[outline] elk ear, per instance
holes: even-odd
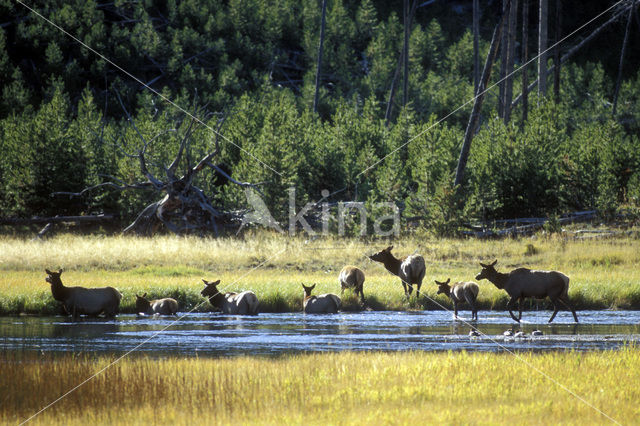
[[[207,286],[209,283],[207,280],[203,279],[202,280],[205,286]]]
[[[316,286],[315,282],[314,284],[309,288],[313,290]]]
[[[388,247],[387,247],[386,251],[390,252],[393,248],[394,246],[392,245]]]
[[[490,265],[491,266],[495,266],[497,262],[497,259],[493,261]]]
[[[449,284],[450,282],[450,278],[448,278],[446,282],[445,283],[445,284]]]
[[[220,283],[220,279],[218,279],[218,280],[212,283],[212,284],[217,285]]]
[[[63,270],[61,267],[58,272],[58,274],[62,274]]]
[[[144,298],[148,295],[147,294],[146,292],[140,297]]]
[[[45,268],[45,272],[49,275],[52,275],[52,272],[50,270],[46,269]]]
[[[488,265],[485,264],[481,262],[479,262],[480,266],[483,268],[488,268]]]

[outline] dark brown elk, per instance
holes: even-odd
[[[140,296],[136,294],[136,312],[140,314],[153,315],[153,314],[166,315],[175,315],[178,309],[178,302],[172,298],[165,298],[152,300],[150,301],[146,299],[147,292]]]
[[[303,311],[306,313],[337,313],[341,305],[341,298],[334,294],[324,294],[316,296],[311,295],[312,290],[315,288],[316,284],[309,286],[302,285],[304,290],[303,307]]]
[[[569,277],[559,271],[542,271],[519,268],[507,273],[498,273],[494,267],[498,260],[489,264],[480,263],[483,269],[476,277],[476,280],[487,279],[498,288],[506,291],[510,297],[507,308],[511,317],[519,323],[522,316],[522,307],[524,299],[531,297],[538,299],[549,297],[554,307],[554,311],[548,322],[552,322],[559,310],[559,301],[572,312],[575,322],[578,322],[577,314],[569,302],[568,295]],[[519,316],[516,318],[512,311],[517,300],[519,304]]]
[[[201,295],[209,298],[210,303],[218,310],[226,314],[255,315],[258,313],[258,306],[259,302],[255,294],[251,291],[245,291],[238,293],[233,292],[221,293],[218,291],[217,286],[221,281],[209,282],[203,279],[205,287],[201,292]]]
[[[344,294],[344,289],[351,288],[357,294],[359,294],[361,303],[365,305],[365,301],[363,291],[363,285],[365,278],[363,271],[356,267],[348,265],[344,267],[341,271],[339,275],[339,281],[341,285],[341,295]]]
[[[454,305],[454,314],[457,319],[458,315],[458,304],[466,302],[471,307],[472,313],[472,320],[477,320],[477,309],[475,303],[479,290],[478,285],[474,282],[458,282],[450,286],[449,284],[450,280],[448,278],[446,282],[440,282],[436,280],[434,281],[439,287],[437,294],[444,294],[450,298]]]
[[[53,272],[46,269],[47,276],[46,281],[50,283],[52,294],[54,299],[62,303],[66,312],[74,317],[74,319],[83,314],[96,316],[102,313],[107,317],[113,317],[119,312],[119,305],[122,295],[113,287],[94,288],[74,287],[68,287],[64,286],[61,280],[62,268],[57,272]]]
[[[414,284],[417,286],[416,295],[420,297],[420,289],[425,273],[425,263],[423,257],[418,254],[411,255],[401,258],[397,258],[390,253],[394,246],[390,246],[368,257],[372,260],[383,263],[387,270],[400,278],[407,298],[412,294]]]

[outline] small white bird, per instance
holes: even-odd
[[[530,333],[534,336],[538,336],[543,335],[543,332],[537,329],[531,332],[533,333]]]
[[[469,336],[472,337],[476,337],[480,336],[480,333],[476,330],[472,330],[469,332]]]
[[[515,333],[514,338],[524,338],[527,336],[521,331],[517,331],[519,332]]]
[[[508,330],[503,333],[503,335],[506,337],[510,337],[514,335],[512,334],[514,334],[512,330]]]

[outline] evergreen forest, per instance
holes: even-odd
[[[248,208],[247,191],[254,188],[278,222],[289,220],[290,188],[294,188],[297,210],[309,202],[361,202],[373,213],[381,201],[394,203],[401,215],[404,230],[419,228],[440,235],[457,235],[465,224],[526,217],[557,217],[568,212],[595,210],[604,221],[640,210],[640,29],[637,0],[543,0],[548,8],[545,90],[522,90],[539,79],[540,0],[428,0],[139,0],[0,0],[0,217],[115,215],[115,229],[122,229],[160,195],[147,176],[164,176],[176,157],[175,174],[183,174],[218,145],[213,168],[193,175],[194,183],[217,211],[238,212]],[[474,101],[474,92],[490,52],[495,29],[503,28],[461,182],[453,184]],[[237,182],[256,186],[237,185],[219,174],[220,167]],[[348,229],[359,233],[357,217]],[[145,154],[146,166],[141,168],[141,151]]]

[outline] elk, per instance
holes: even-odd
[[[477,280],[487,279],[498,288],[506,291],[510,297],[507,307],[511,316],[515,321],[520,322],[522,315],[522,305],[525,298],[532,297],[539,299],[549,297],[554,307],[554,311],[548,322],[552,322],[559,310],[558,301],[571,310],[576,324],[578,321],[577,314],[569,302],[568,297],[569,277],[559,271],[543,271],[521,268],[515,269],[508,273],[501,273],[496,271],[495,266],[497,260],[489,264],[480,263],[482,270],[476,277]],[[517,319],[511,310],[517,300],[519,304],[519,315]]]
[[[466,302],[471,307],[472,313],[472,320],[477,320],[477,310],[475,303],[479,290],[478,285],[474,282],[458,282],[450,286],[449,284],[450,278],[445,282],[440,282],[436,280],[434,281],[439,287],[437,294],[444,294],[451,299],[454,305],[454,314],[456,319],[458,316],[458,304]]]
[[[304,290],[303,307],[304,313],[337,313],[341,305],[341,298],[334,294],[324,294],[316,296],[311,295],[312,290],[315,288],[316,284],[309,286],[302,285]]]
[[[256,315],[258,312],[258,306],[259,302],[256,295],[251,291],[245,291],[238,293],[232,292],[224,293],[220,293],[216,287],[221,281],[210,282],[203,279],[204,284],[204,288],[201,292],[201,295],[209,298],[210,303],[218,310],[225,314]]]
[[[141,296],[136,294],[136,312],[140,314],[153,315],[153,314],[166,315],[176,315],[178,308],[178,304],[176,300],[172,298],[165,298],[152,300],[150,301],[146,299],[147,292]]]
[[[420,289],[425,273],[425,263],[423,257],[418,254],[411,255],[398,259],[390,253],[394,246],[390,246],[368,257],[372,260],[383,263],[384,267],[390,272],[400,278],[406,295],[408,298],[413,290],[413,284],[417,285],[416,296],[420,297]]]
[[[355,293],[360,295],[360,301],[364,306],[365,302],[363,291],[363,285],[365,278],[363,271],[356,267],[348,265],[343,268],[340,273],[338,278],[341,285],[341,295],[343,295],[346,288],[352,288]]]
[[[119,312],[119,304],[122,296],[120,292],[112,287],[95,288],[73,287],[68,287],[64,286],[61,280],[62,268],[57,272],[53,272],[45,269],[47,276],[46,281],[50,283],[53,298],[63,304],[65,311],[76,319],[82,314],[96,316],[102,313],[107,317],[113,317]]]

